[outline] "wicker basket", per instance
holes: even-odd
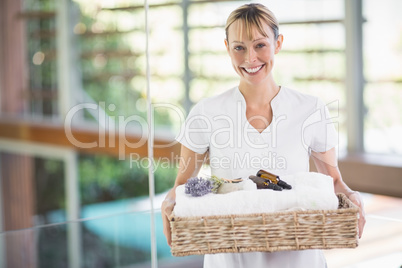
[[[172,214],[170,218],[172,237],[171,251],[173,256],[182,256],[221,253],[236,253],[241,252],[264,251],[270,252],[288,250],[322,249],[343,248],[353,248],[358,246],[358,208],[343,194],[338,194],[339,208],[334,210],[322,210],[290,211],[270,213],[217,216],[195,217],[176,217]]]

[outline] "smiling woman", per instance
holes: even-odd
[[[343,181],[334,159],[337,142],[337,136],[331,122],[327,122],[329,111],[320,99],[276,84],[272,73],[275,55],[280,52],[284,37],[278,33],[276,20],[271,11],[261,4],[246,4],[233,11],[227,21],[225,45],[233,66],[239,77],[239,85],[216,96],[202,100],[195,105],[189,114],[183,126],[184,134],[176,139],[182,144],[182,160],[174,187],[168,194],[162,208],[165,232],[169,244],[171,243],[170,224],[168,219],[174,207],[175,189],[199,172],[199,160],[208,154],[209,158],[220,165],[211,166],[211,172],[213,176],[229,179],[247,177],[261,168],[280,175],[292,174],[303,171],[309,171],[309,157],[313,156],[314,162],[319,172],[332,176],[335,192],[346,194],[360,209],[360,235],[362,232],[365,220],[360,196],[351,190]],[[320,250],[304,250],[269,253],[255,252],[205,255],[203,267],[325,267],[325,260]],[[255,159],[263,159],[268,153],[284,159],[285,165],[267,166],[267,161],[258,161],[259,165],[255,166]],[[222,134],[232,137],[237,143],[221,143]],[[242,160],[243,167],[236,166],[236,157],[248,155],[248,160]],[[227,115],[231,128],[226,124],[222,124],[222,115]],[[182,163],[193,163],[186,166]]]

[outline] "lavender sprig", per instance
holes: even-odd
[[[188,180],[185,185],[185,192],[186,194],[190,194],[195,197],[200,196],[207,195],[205,194],[211,193],[213,187],[212,182],[208,180],[201,177],[195,177],[188,179]]]

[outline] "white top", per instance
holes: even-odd
[[[208,149],[212,175],[229,179],[244,177],[254,174],[260,169],[270,171],[280,176],[283,175],[309,171],[309,155],[311,151],[324,152],[336,146],[338,142],[336,131],[330,120],[328,109],[318,98],[282,87],[271,103],[273,114],[272,123],[260,134],[248,121],[246,117],[246,103],[241,91],[236,87],[217,96],[205,99],[196,104],[189,114],[177,138],[179,142],[196,153],[205,153]],[[222,254],[205,255],[204,262],[204,267],[256,267],[312,267],[325,267],[325,260],[321,252],[316,250],[305,250],[303,251],[289,251],[270,253],[253,252],[249,253],[233,254],[228,253]]]

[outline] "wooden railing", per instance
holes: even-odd
[[[74,127],[67,131],[62,123],[40,123],[8,118],[6,119],[2,118],[0,121],[0,139],[11,139],[17,141],[22,141],[26,142],[39,143],[56,146],[68,147],[80,152],[92,154],[106,154],[118,157],[122,154],[127,155],[131,153],[135,153],[142,157],[147,157],[148,154],[147,143],[142,136],[127,132],[120,136],[119,133],[112,133],[108,131],[100,131],[94,127]],[[180,151],[180,144],[170,139],[159,138],[156,136],[154,142],[155,149],[154,154],[154,158],[167,157],[173,157],[179,155]],[[79,146],[84,143],[87,146]]]

